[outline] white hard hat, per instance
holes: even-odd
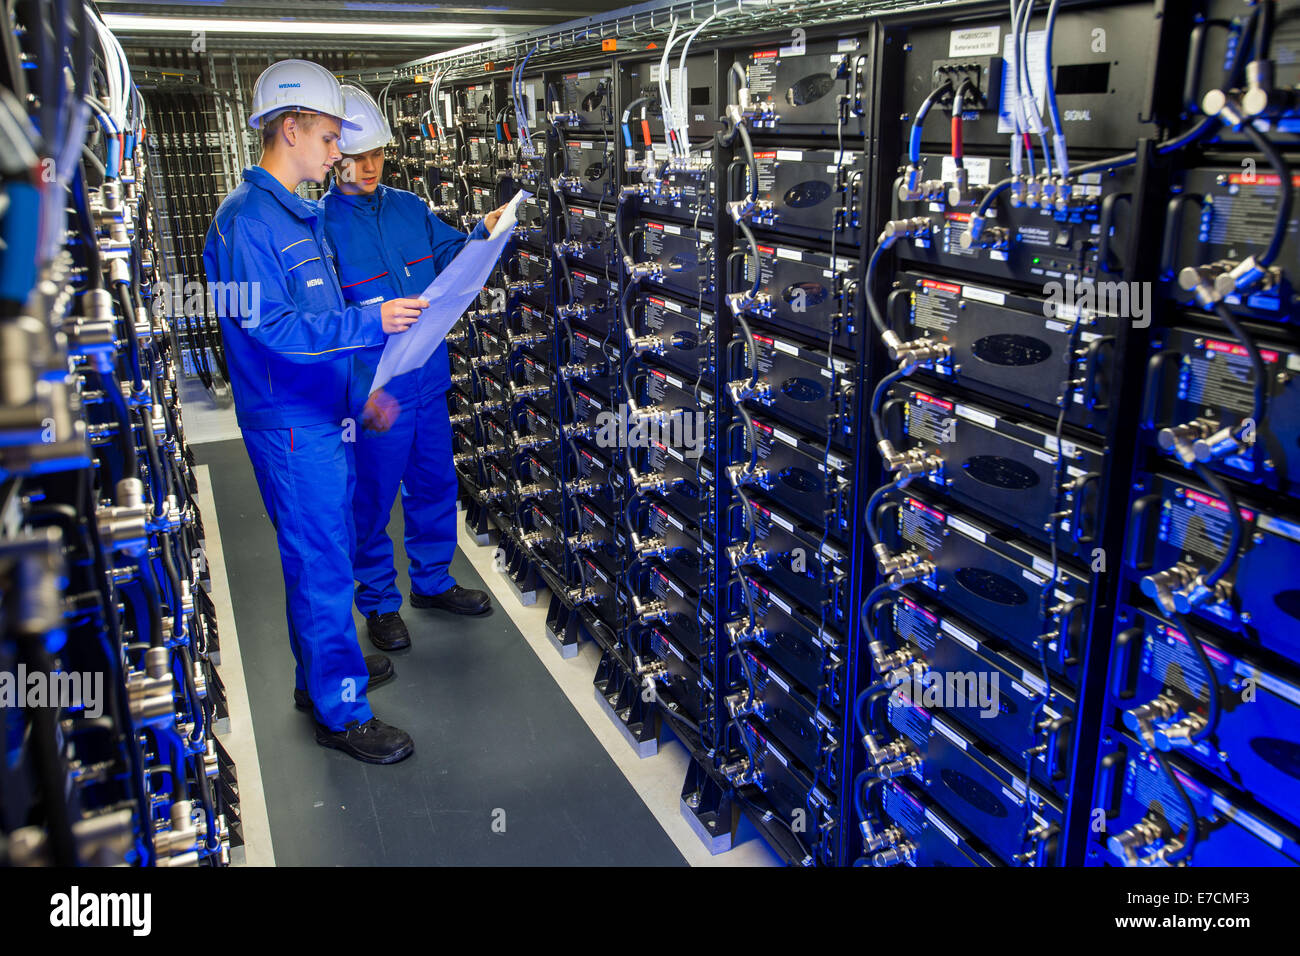
[[[371,95],[362,88],[344,84],[341,88],[347,117],[351,125],[341,133],[338,146],[342,153],[356,155],[387,145],[392,141],[392,134],[388,121]]]
[[[287,59],[272,64],[262,72],[255,84],[249,125],[256,130],[279,113],[296,109],[312,111],[339,118],[345,128],[356,128],[356,124],[348,120],[340,87],[333,74],[324,67],[314,62],[298,59]]]

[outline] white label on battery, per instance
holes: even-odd
[[[1045,323],[1045,327],[1049,330],[1059,333],[1067,334],[1071,331],[1072,325],[1067,323],[1048,320]]]
[[[783,160],[802,161],[803,157],[803,152],[798,150],[778,149],[776,152],[776,159]]]
[[[776,257],[798,261],[803,261],[803,255],[801,251],[776,247],[775,251]]]
[[[663,224],[663,231],[666,233],[676,235],[680,235],[682,231],[680,226],[669,224]]]
[[[1067,458],[1074,457],[1078,452],[1077,446],[1073,443],[1068,441],[1061,442],[1060,451]],[[1054,453],[1058,451],[1057,438],[1053,435],[1046,435],[1044,441],[1044,446],[1050,451]]]
[[[966,285],[962,287],[962,296],[967,298],[998,305],[1004,305],[1006,297],[1004,293],[989,290],[973,286]]]
[[[967,748],[967,741],[949,727],[942,721],[936,717],[932,719],[932,727],[943,736],[947,738],[965,751]]]
[[[1037,459],[1053,465],[1056,463],[1056,455],[1039,449],[1034,449],[1033,456]]]
[[[1274,831],[1263,824],[1251,815],[1229,803],[1222,797],[1216,793],[1212,795],[1212,804],[1226,816],[1250,831],[1280,852],[1283,845],[1282,837]]]
[[[992,249],[989,252],[989,257],[991,260],[1004,262],[1009,260],[1008,252]]]
[[[948,58],[997,55],[999,51],[1000,25],[979,28],[969,28],[951,31]]]
[[[946,825],[930,810],[926,808],[925,813],[926,819],[952,843],[955,845],[960,845],[960,839],[954,831]]]
[[[773,428],[772,432],[774,436],[783,442],[793,447],[798,447],[798,442],[795,437],[777,428]]]
[[[678,450],[672,446],[665,446],[665,451],[672,457],[673,457],[680,462],[684,462],[683,454]]]
[[[774,671],[768,670],[767,675],[771,680],[788,693],[790,691],[790,687],[788,683],[777,675]]]
[[[986,157],[968,157],[963,159],[963,167],[966,171],[968,184],[975,186],[988,185],[991,173],[991,160]],[[957,168],[955,159],[949,155],[945,155],[942,159],[941,168],[941,177],[944,182],[949,183],[955,182],[957,178]],[[942,204],[938,204],[939,208],[935,211],[942,212],[946,211]]]
[[[982,543],[986,541],[986,534],[981,530],[969,524],[962,519],[950,514],[946,517],[948,526]]]
[[[792,613],[792,607],[774,593],[769,592],[769,597],[772,602],[788,614]]]
[[[1039,576],[1029,569],[1022,569],[1022,576],[1036,585],[1041,586],[1044,582],[1044,578]]]
[[[1300,542],[1300,525],[1268,514],[1260,514],[1257,519],[1257,526],[1270,532]]]
[[[666,373],[664,377],[667,382],[678,388],[684,388],[684,384],[682,380]]]
[[[954,408],[955,413],[960,417],[979,423],[987,427],[992,428],[996,427],[997,421],[996,417],[961,404],[957,404]]]
[[[856,51],[859,47],[859,42],[857,38],[839,38],[837,41],[837,52],[842,53]]]
[[[794,528],[791,522],[790,522],[775,512],[769,512],[769,516],[772,522],[788,531],[793,532]]]
[[[772,343],[774,348],[778,351],[792,355],[798,355],[798,348],[788,343],[782,341],[778,339],[774,339]]]
[[[1287,356],[1287,369],[1294,371],[1300,371],[1300,353],[1294,353]]]
[[[1240,676],[1254,681],[1258,685],[1287,700],[1296,705],[1300,706],[1300,690],[1265,672],[1256,669],[1242,661],[1237,661],[1233,671]]]
[[[960,629],[946,620],[940,620],[940,628],[958,641],[962,643],[972,650],[978,650],[980,645],[978,641],[968,635]]]
[[[784,766],[788,766],[788,761],[781,751],[769,743],[767,748],[769,752],[774,757]]]
[[[660,512],[667,521],[680,530],[684,530],[683,524],[669,513],[667,512]]]
[[[1052,576],[1053,568],[1052,562],[1039,556],[1032,557],[1032,565],[1036,571],[1049,578]]]
[[[1010,683],[1013,689],[1022,696],[1026,698],[1030,698],[1033,696],[1029,690],[1013,679]]]
[[[1060,720],[1061,714],[1045,704],[1042,707],[1042,711],[1054,720]]]
[[[1039,694],[1045,694],[1047,690],[1047,686],[1042,678],[1028,671],[1022,671],[1022,678],[1024,682],[1035,690]]]
[[[664,300],[665,307],[672,311],[679,313],[682,313],[683,309],[682,305],[672,300]]]
[[[788,46],[779,48],[779,54],[782,56],[802,56],[806,54],[806,45],[802,44],[798,46]]]

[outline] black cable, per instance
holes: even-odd
[[[1222,302],[1217,302],[1214,307],[1215,312],[1228,329],[1232,336],[1240,342],[1247,352],[1252,371],[1252,410],[1250,420],[1256,432],[1262,427],[1267,413],[1268,392],[1267,387],[1268,378],[1262,356],[1256,343],[1244,330],[1231,310]]]
[[[1256,128],[1252,122],[1245,122],[1241,128],[1259,151],[1265,155],[1279,180],[1280,197],[1272,237],[1264,253],[1256,258],[1260,268],[1266,268],[1274,262],[1279,255],[1290,225],[1294,191],[1289,165],[1272,141]],[[1265,4],[1264,9],[1271,9],[1271,4]]]

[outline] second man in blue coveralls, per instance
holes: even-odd
[[[450,386],[448,355],[444,344],[422,368],[393,379],[372,398],[370,388],[383,348],[364,349],[352,357],[351,403],[362,422],[357,441],[355,600],[373,643],[385,651],[410,646],[409,633],[398,612],[403,599],[396,585],[393,545],[386,531],[393,503],[401,488],[412,606],[473,615],[488,613],[492,605],[486,592],[459,587],[448,570],[456,548],[457,479],[452,460],[452,436],[445,394]],[[342,292],[349,305],[365,307],[395,297],[418,296],[471,239],[485,238],[505,207],[491,212],[469,237],[440,221],[417,195],[381,184],[385,146],[392,140],[389,124],[371,97],[358,87],[342,87],[348,118],[359,128],[346,130],[339,142],[344,158],[323,201],[326,235],[337,250]]]
[[[367,699],[367,688],[393,676],[392,664],[381,655],[363,659],[352,614],[354,526],[351,517],[354,476],[348,400],[349,363],[352,353],[385,343],[385,335],[406,332],[427,302],[388,296],[362,307],[345,303],[318,203],[294,194],[301,182],[322,182],[340,155],[337,139],[347,116],[338,83],[327,69],[305,60],[283,60],[265,69],[255,86],[250,124],[263,135],[261,163],[244,171],[244,181],[220,205],[207,235],[203,260],[213,298],[224,289],[224,304],[216,304],[239,423],[268,516],[276,531],[285,583],[288,635],[296,663],[294,698],[297,706],[314,711],[316,742],[370,763],[394,763],[414,752],[410,735],[374,717]],[[230,312],[231,295],[255,305],[251,315]]]

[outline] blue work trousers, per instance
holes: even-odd
[[[266,509],[276,531],[285,585],[289,639],[296,663],[295,687],[308,690],[318,720],[332,731],[342,730],[353,721],[364,723],[373,716],[365,694],[367,671],[359,644],[351,606],[355,537],[351,513],[355,481],[354,451],[340,424],[327,423],[280,429],[244,429],[243,436]]]
[[[456,548],[456,502],[458,483],[452,459],[452,435],[445,395],[401,408],[393,425],[386,433],[357,428],[355,517],[357,546],[354,564],[356,608],[364,615],[396,611],[402,606],[402,596],[396,585],[393,544],[387,530],[394,500],[400,487],[405,527],[404,539],[412,591],[426,595],[440,594],[456,584],[448,569]]]

